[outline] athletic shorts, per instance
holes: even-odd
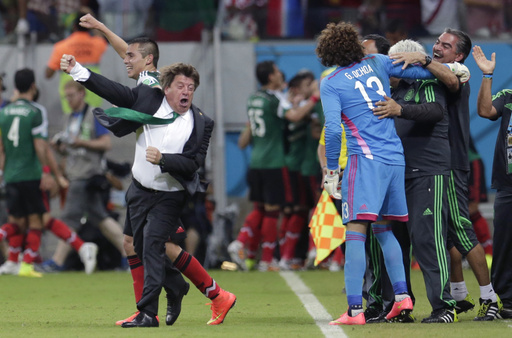
[[[44,200],[42,191],[40,189],[40,180],[34,180],[32,181],[26,181],[6,184],[6,189],[7,207],[9,214],[15,217],[23,217],[34,214],[44,214],[47,210]]]
[[[481,159],[477,159],[470,162],[470,170],[468,186],[469,190],[469,201],[478,202],[476,203],[484,202],[488,202],[487,190],[485,176],[485,170],[483,162]]]
[[[283,206],[291,204],[293,200],[289,175],[287,168],[277,168],[275,169],[249,169],[247,175],[247,179],[250,191],[249,196],[250,201],[263,203],[273,205],[278,205]]]
[[[385,164],[359,155],[351,155],[348,160],[347,166],[345,169],[342,184],[342,215],[343,223],[345,224],[351,221],[366,221],[373,222],[381,219],[386,220],[394,220],[404,222],[408,220],[408,213],[405,192],[405,166]]]

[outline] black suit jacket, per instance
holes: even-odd
[[[201,180],[197,170],[204,165],[209,143],[213,129],[214,121],[202,113],[196,106],[192,105],[191,109],[194,120],[194,125],[192,133],[185,145],[182,154],[162,154],[164,158],[164,164],[161,168],[162,172],[167,172],[181,183],[191,196],[196,192],[206,192],[207,183]],[[143,85],[139,85],[133,89],[110,80],[92,71],[88,81],[80,82],[88,89],[97,94],[116,106],[128,108],[150,115],[154,115],[161,105],[164,98],[163,90]],[[114,133],[118,138],[136,131],[142,124],[135,122],[107,116],[102,109],[98,108],[92,112],[101,124]]]

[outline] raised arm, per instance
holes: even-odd
[[[498,113],[496,109],[492,104],[492,76],[496,65],[495,58],[495,53],[492,53],[491,60],[488,60],[482,50],[479,46],[475,45],[472,54],[478,66],[483,73],[482,80],[477,99],[477,111],[479,116],[490,119],[494,119],[498,117]]]
[[[112,31],[104,24],[95,18],[90,14],[86,14],[80,18],[80,26],[90,29],[95,29],[101,32],[109,42],[121,58],[124,59],[126,55],[126,52],[128,45],[122,38],[117,35]]]
[[[420,64],[429,71],[439,80],[446,85],[451,92],[457,92],[460,86],[460,82],[457,76],[460,72],[462,76],[462,71],[469,73],[466,66],[457,63],[457,71],[456,71],[447,65],[443,64],[431,59],[431,58],[420,52],[404,52],[400,53],[391,54],[390,57],[393,61],[393,64],[399,64],[403,62],[402,69],[406,69],[408,65],[416,64]],[[463,82],[469,80],[469,76],[466,76]]]

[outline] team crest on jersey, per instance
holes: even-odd
[[[404,100],[407,101],[411,101],[413,99],[414,95],[414,89],[410,89],[406,94],[404,97]]]

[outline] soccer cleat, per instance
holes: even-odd
[[[248,271],[250,271],[255,270],[257,262],[256,259],[251,258],[247,258],[246,260],[245,258],[245,263]]]
[[[280,269],[278,263],[274,261],[270,262],[268,262],[260,261],[258,265],[258,271],[262,272],[273,271],[280,271]]]
[[[390,312],[386,315],[385,319],[391,322],[402,322],[400,323],[414,322],[414,318],[412,314],[413,309],[413,305],[411,297],[407,296],[406,298],[399,302],[394,302],[393,306]]]
[[[455,309],[439,309],[441,310],[434,311],[432,312],[430,317],[424,318],[421,323],[449,323],[458,322],[458,320],[457,313]]]
[[[122,324],[126,322],[130,322],[132,321],[139,315],[140,311],[137,311],[132,315],[125,319],[116,321],[115,325],[121,326]],[[158,322],[159,320],[158,316],[157,315],[156,318]]]
[[[386,312],[382,310],[377,309],[373,307],[369,307],[365,310],[364,315],[367,324],[376,323],[382,323],[387,322],[386,318]]]
[[[5,274],[17,275],[19,271],[19,264],[13,261],[9,260],[8,259],[5,263],[0,266],[0,275]]]
[[[279,262],[278,266],[281,271],[288,271],[292,270],[291,265],[291,261],[289,260],[281,259]]]
[[[64,267],[61,266],[55,263],[56,262],[52,259],[48,259],[50,260],[47,260],[37,266],[38,271],[40,271],[46,273],[57,273],[63,271],[64,271]]]
[[[461,301],[457,301],[455,307],[455,311],[456,309],[457,313],[461,313],[466,312],[473,309],[475,306],[475,302],[473,298],[468,293],[466,297]]]
[[[228,245],[228,252],[231,258],[231,260],[239,266],[240,270],[244,271],[248,271],[245,261],[246,257],[247,257],[243,243],[237,240],[235,240]]]
[[[502,307],[498,313],[497,318],[502,319],[512,319],[512,309],[503,307],[503,309]]]
[[[137,316],[139,313],[139,311],[136,312],[127,318],[125,319],[116,321],[115,325],[119,325],[119,326],[126,322],[130,322],[134,320]]]
[[[329,322],[329,325],[365,325],[366,323],[365,316],[364,312],[362,312],[357,315],[353,317],[349,316],[347,311],[336,320]]]
[[[34,266],[35,265],[31,264],[25,262],[21,262],[18,274],[18,276],[24,277],[28,277],[37,278],[43,277],[43,274],[35,271]]]
[[[477,315],[474,319],[474,321],[491,321],[498,317],[498,314],[503,307],[500,297],[496,295],[497,297],[497,301],[493,303],[491,299],[482,300],[484,299],[479,298],[480,306]]]
[[[84,265],[85,273],[87,274],[91,274],[94,270],[96,267],[97,261],[96,259],[98,251],[98,247],[95,243],[89,242],[88,242],[83,243],[83,244],[78,251],[81,260]]]
[[[211,305],[212,315],[211,319],[206,323],[209,325],[217,325],[223,323],[226,316],[230,309],[234,307],[237,299],[235,295],[231,293],[221,289],[217,297],[213,299]]]

